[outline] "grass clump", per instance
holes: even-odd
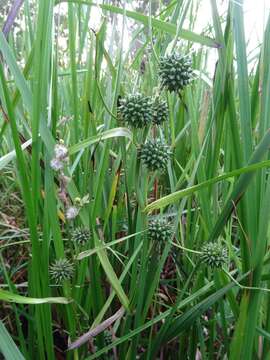
[[[268,360],[270,355],[269,246],[270,180],[269,176],[270,116],[269,87],[270,71],[269,56],[270,20],[266,23],[264,39],[251,53],[245,37],[242,2],[229,1],[226,12],[213,0],[208,26],[197,33],[199,1],[130,2],[123,8],[108,1],[100,2],[98,8],[90,1],[10,1],[10,16],[3,20],[4,34],[0,33],[0,184],[1,194],[0,225],[1,299],[0,348],[4,359],[120,359],[223,359]],[[19,33],[13,18],[23,20]]]

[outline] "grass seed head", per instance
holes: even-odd
[[[112,338],[112,334],[109,330],[105,330],[104,333],[104,341],[106,346],[110,345],[111,344],[113,340]]]
[[[84,246],[82,245],[84,245],[89,241],[90,237],[90,232],[89,230],[85,228],[79,227],[80,228],[76,228],[72,233],[72,241],[78,245]]]
[[[153,123],[159,125],[166,121],[168,118],[168,109],[167,102],[163,100],[156,99],[153,103]]]
[[[202,248],[202,250],[201,261],[212,268],[221,268],[227,262],[228,258],[228,256],[227,249],[225,248],[221,245],[217,243],[211,243],[213,242],[205,244]]]
[[[146,142],[147,143],[141,145],[138,149],[138,156],[142,161],[144,165],[149,169],[147,170],[155,171],[159,170],[163,172],[166,170],[168,162],[170,159],[172,154],[170,150],[169,146],[163,143],[159,140],[153,141],[150,140]]]
[[[169,241],[171,239],[172,235],[172,228],[170,222],[167,221],[167,219],[154,219],[156,220],[151,220],[148,225],[148,236],[152,241],[165,242]]]
[[[74,268],[72,263],[69,260],[65,259],[57,259],[50,267],[49,272],[51,276],[51,278],[56,282],[54,283],[60,284],[64,281],[69,280],[72,278],[74,272]]]
[[[125,122],[132,127],[137,128],[142,128],[146,126],[151,123],[152,119],[152,102],[150,98],[146,96],[139,94],[131,94],[125,98],[120,100],[119,113],[124,122]]]
[[[161,87],[171,92],[178,92],[185,88],[184,87],[190,83],[193,77],[193,71],[191,66],[191,62],[190,58],[185,56],[181,56],[177,54],[171,54],[173,55],[168,55],[160,59],[159,70],[159,75],[161,82]]]

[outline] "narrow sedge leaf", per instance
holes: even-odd
[[[5,155],[0,158],[0,170],[1,170],[7,166],[12,160],[16,158],[16,151],[14,150]],[[27,141],[21,146],[22,150],[24,150],[32,144],[32,139],[30,139]]]
[[[86,250],[82,252],[77,256],[77,260],[81,260],[85,258],[86,257],[92,256],[94,254],[100,251],[108,248],[111,246],[115,245],[131,238],[143,233],[145,231],[141,231],[121,238],[111,242],[107,243],[103,245],[100,245],[94,249]]]
[[[186,40],[210,47],[218,48],[221,45],[213,39],[206,36],[200,35],[189,30],[181,29],[179,36],[180,37]],[[124,15],[137,21],[147,26],[149,25],[149,17],[142,14],[138,12],[126,10],[112,5],[100,4],[99,7],[105,10],[118,14]],[[177,25],[173,24],[151,17],[151,23],[153,27],[157,29],[168,33],[174,36],[177,34]],[[71,2],[75,3],[88,5],[93,6],[97,6],[96,4],[89,1],[81,0],[60,0],[55,2],[56,4],[64,2]]]
[[[226,286],[210,295],[205,299],[200,302],[185,313],[180,318],[176,319],[177,323],[183,326],[183,324],[186,329],[186,322],[189,322],[189,326],[194,323],[194,320],[204,312],[216,302],[222,298],[226,293],[236,286],[236,285],[233,281]],[[87,360],[99,358],[99,356],[107,352],[111,349],[124,342],[130,339],[143,331],[149,327],[165,319],[169,315],[171,310],[169,309],[147,322],[143,325],[131,331],[127,334],[116,340],[111,344],[98,351],[94,354],[88,357]],[[207,293],[212,286],[213,286],[213,282],[206,285],[179,303],[178,310],[185,306],[192,303],[195,299]],[[246,277],[246,274],[239,279],[239,281]],[[172,337],[177,336],[176,332]],[[176,322],[173,324],[176,325]]]
[[[3,56],[8,65],[9,68],[11,72],[14,77],[15,82],[20,92],[24,103],[28,109],[30,113],[32,109],[32,95],[30,90],[23,75],[20,70],[16,62],[16,60],[12,51],[7,41],[2,32],[0,32],[0,49]]]
[[[182,190],[177,191],[169,195],[163,197],[157,200],[146,206],[144,212],[150,212],[156,209],[162,208],[178,201],[184,197],[189,196],[198,191],[206,187],[208,187],[216,183],[226,179],[235,177],[246,173],[253,172],[259,169],[265,168],[270,166],[270,160],[260,162],[238,169],[226,173],[213,178],[201,183]]]
[[[131,141],[132,139],[132,135],[131,131],[127,128],[119,127],[120,128],[116,128],[105,131],[102,133],[88,138],[75,145],[74,145],[69,148],[69,152],[71,155],[83,149],[101,141],[113,138],[121,137],[125,137],[130,139]]]
[[[91,329],[97,326],[102,320],[110,306],[113,300],[115,295],[115,291],[113,290],[105,303],[100,311],[98,315],[94,321],[91,327]],[[122,282],[128,273],[130,269],[131,266],[138,255],[142,247],[143,243],[141,242],[131,257],[126,265],[124,270],[119,278],[119,282],[122,283]]]
[[[242,296],[241,307],[240,316],[236,325],[233,339],[231,343],[230,354],[231,352],[231,357],[232,359],[236,359],[241,358],[241,354],[242,348],[240,345],[243,343],[245,328],[245,324],[248,316],[247,311],[249,299],[249,295],[248,294],[244,294],[243,298]]]
[[[16,84],[21,95],[24,104],[29,114],[32,114],[33,97],[32,93],[27,83],[27,82],[19,68],[13,53],[10,47],[2,33],[0,31],[0,49],[3,56],[8,66],[10,71],[14,78]],[[46,146],[49,154],[53,155],[54,140],[45,120],[45,116],[42,114],[43,119],[40,124],[40,135]]]
[[[180,334],[194,323],[195,320],[200,316],[208,309],[219,300],[230,290],[236,285],[232,282],[217,291],[187,311],[182,315],[176,318],[171,324],[169,330],[164,339],[164,343],[171,340]]]
[[[56,297],[38,298],[34,298],[22,296],[5,290],[0,289],[0,300],[8,302],[18,303],[19,304],[33,304],[33,305],[37,304],[54,303],[63,304],[67,304],[73,301],[63,297]]]
[[[100,249],[97,253],[99,259],[103,268],[103,269],[107,276],[120,301],[127,311],[130,311],[129,306],[129,301],[121,285],[119,280],[116,275],[112,267],[108,258],[105,250]],[[98,249],[99,248],[103,245],[102,244],[98,237],[97,237],[95,233],[94,234],[95,245]]]
[[[110,215],[115,199],[116,194],[119,181],[120,173],[117,171],[114,177],[112,182],[111,189],[108,201],[108,203],[106,211],[104,218],[104,228],[106,228],[106,226],[109,220]]]
[[[254,172],[250,174],[242,174],[239,178],[235,185],[231,195],[224,207],[209,237],[208,241],[213,241],[219,236],[223,229],[223,228],[236,205],[241,199],[244,193],[245,193],[253,178]],[[259,161],[260,161],[265,154],[268,150],[270,145],[270,130],[268,130],[259,144],[253,153],[250,159],[249,164],[255,165]]]
[[[24,356],[22,354],[19,350],[12,338],[8,332],[2,321],[0,319],[0,348],[1,352],[4,357],[5,360],[25,360]]]

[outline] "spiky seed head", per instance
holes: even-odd
[[[149,170],[154,171],[158,170],[162,171],[162,172],[166,170],[168,162],[170,159],[172,154],[170,150],[169,146],[163,143],[159,140],[154,141],[150,140],[144,144],[140,145],[138,149],[138,157]]]
[[[225,249],[221,244],[211,242],[204,245],[203,244],[202,250],[201,261],[212,268],[221,268],[227,262],[228,258],[228,255],[226,247]]]
[[[63,259],[54,260],[56,261],[50,266],[49,271],[50,274],[52,279],[54,280],[56,284],[60,284],[64,281],[69,280],[72,278],[74,272],[74,268],[72,263],[67,259],[63,258]]]
[[[104,333],[104,341],[106,346],[110,345],[112,342],[112,334],[109,330],[105,330]]]
[[[168,109],[167,102],[163,100],[156,99],[153,103],[153,123],[159,125],[164,122],[168,119]]]
[[[160,218],[160,219],[151,220],[148,225],[148,238],[152,240],[152,241],[165,242],[170,240],[172,236],[172,228],[170,222],[169,222],[165,219]]]
[[[184,87],[190,83],[193,77],[193,71],[191,65],[191,61],[189,57],[180,55],[173,53],[173,54],[165,56],[160,59],[159,70],[159,75],[161,82],[161,87],[171,92],[176,92],[181,91]]]
[[[82,245],[84,245],[89,241],[90,237],[90,232],[89,230],[85,228],[80,227],[75,229],[74,230],[72,233],[72,241],[78,245],[84,246]]]
[[[124,120],[123,121],[132,127],[137,128],[142,128],[146,126],[151,123],[152,119],[152,102],[150,98],[141,94],[131,94],[125,98],[120,100],[120,105],[118,109],[120,117]]]

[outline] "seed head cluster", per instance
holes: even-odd
[[[228,260],[228,255],[226,247],[225,249],[221,244],[211,242],[206,244],[202,247],[201,261],[211,268],[221,268]]]
[[[83,246],[84,245],[89,241],[90,237],[90,232],[88,229],[81,227],[77,227],[72,233],[72,240],[75,244]]]
[[[168,162],[170,159],[172,154],[170,150],[169,146],[163,143],[159,140],[153,141],[155,140],[149,140],[144,144],[140,145],[138,149],[138,156],[146,167],[149,169],[147,170],[155,171],[160,170],[162,173],[166,170]]]
[[[178,92],[184,89],[184,87],[188,85],[191,81],[193,77],[193,71],[191,65],[191,61],[189,57],[179,55],[174,53],[174,54],[163,57],[160,59],[159,70],[159,75],[161,83],[161,87],[171,92]]]
[[[152,108],[153,112],[153,116],[152,120],[154,124],[159,125],[165,122],[168,118],[168,106],[166,101],[162,100],[161,100],[157,98],[153,103],[153,107]]]
[[[145,96],[141,94],[131,94],[125,98],[120,100],[119,112],[120,116],[123,120],[125,122],[129,125],[134,128],[142,128],[150,124],[152,120],[152,102],[150,97]]]
[[[172,236],[172,231],[171,224],[165,219],[160,218],[160,219],[151,220],[148,225],[148,238],[152,240],[152,241],[165,242],[170,240]]]
[[[51,277],[55,282],[56,284],[60,284],[67,280],[70,280],[72,277],[74,272],[74,268],[72,263],[67,259],[63,258],[64,259],[59,259],[54,262],[50,267],[49,272],[51,276]]]
[[[141,129],[151,124],[160,125],[167,121],[169,117],[167,101],[157,96],[153,98],[139,93],[134,93],[120,99],[118,103],[118,117],[125,123],[134,129]],[[182,90],[192,79],[192,74],[191,61],[186,57],[175,54],[160,58],[159,73],[161,88],[170,92]],[[158,171],[162,172],[166,171],[168,162],[170,161],[172,153],[169,146],[159,139],[152,139],[145,142],[138,147],[138,157],[149,171]],[[170,240],[172,236],[171,224],[165,218],[160,218],[149,221],[148,228],[148,237],[153,241],[160,244]],[[49,271],[52,279],[58,284],[71,279],[74,272],[73,264],[68,260],[64,258],[56,260],[50,267]],[[50,163],[52,169],[60,174],[59,176],[64,176],[64,169],[69,160],[69,156],[68,149],[61,139],[55,146],[54,151],[54,156]],[[216,244],[209,244],[204,249],[202,257],[204,262],[213,267],[218,267],[222,266],[226,252],[215,247]],[[90,238],[91,234],[87,228],[79,227],[72,232],[72,241],[79,246],[87,244]],[[74,220],[78,215],[81,207],[86,203],[80,199],[75,199],[72,205],[67,201],[65,214],[67,220]],[[62,198],[66,200],[65,185],[60,193],[63,194]]]

